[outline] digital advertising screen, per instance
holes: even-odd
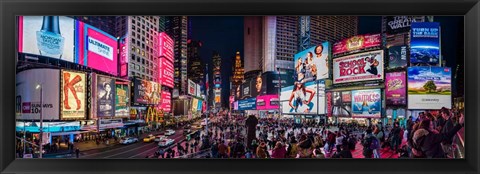
[[[387,16],[386,18],[386,22],[387,26],[386,31],[388,34],[392,34],[408,32],[410,29],[411,24],[414,22],[424,22],[424,16]]]
[[[335,43],[332,48],[332,54],[334,55],[346,53],[351,53],[369,48],[381,46],[382,43],[381,34],[369,34],[365,35],[359,35],[349,38],[343,40]]]
[[[160,32],[158,36],[159,40],[158,49],[158,54],[157,56],[161,58],[162,57],[171,62],[175,61],[174,60],[174,43],[173,39],[164,32]]]
[[[295,80],[302,82],[306,82],[329,78],[329,62],[330,48],[328,42],[325,42],[320,45],[315,46],[307,49],[299,53],[295,54],[294,58]]]
[[[370,89],[368,90],[354,90],[351,92],[352,96],[352,117],[357,118],[380,118],[381,116],[382,103],[381,90],[379,89]]]
[[[279,100],[278,95],[265,95],[261,96],[257,96],[256,107],[257,110],[275,110],[279,109]]]
[[[388,55],[389,53],[388,60],[388,67],[391,69],[398,68],[402,68],[406,67],[408,62],[409,50],[406,44],[401,46],[393,46],[389,48],[388,49]]]
[[[117,72],[118,62],[118,44],[117,39],[113,36],[103,31],[92,26],[76,20],[76,46],[77,44],[76,51],[75,63],[87,66],[91,68],[105,72],[118,77],[118,70]]]
[[[40,111],[43,110],[42,117],[46,120],[59,120],[60,102],[60,71],[56,69],[32,69],[26,70],[17,73],[16,78],[16,119],[23,120],[40,120]],[[40,99],[43,92],[42,101]],[[42,91],[39,91],[41,87]]]
[[[256,110],[256,98],[250,98],[246,99],[238,101],[238,110]]]
[[[411,64],[420,63],[434,64],[438,64],[440,60],[440,23],[432,22],[416,22],[411,24],[411,35],[410,40],[411,38],[410,45],[411,43],[410,62]]]
[[[174,86],[174,68],[173,63],[168,60],[164,58],[160,58],[158,59],[159,63],[158,70],[158,75],[159,83],[164,86],[171,88],[175,87]]]
[[[162,94],[161,99],[162,101],[160,107],[162,109],[166,112],[170,112],[171,110],[171,93],[167,90],[162,90]]]
[[[392,106],[396,106],[400,105],[402,106],[406,105],[406,84],[407,86],[406,79],[406,74],[403,70],[402,72],[396,72],[386,73],[385,89],[386,103],[387,105]]]
[[[134,101],[135,103],[146,104],[158,104],[160,101],[161,86],[158,83],[151,81],[135,78],[134,81]]]
[[[324,81],[316,81],[318,82],[297,83],[295,85],[283,88],[281,92],[280,101],[282,105],[282,113],[287,114],[325,114],[325,85]]]
[[[129,82],[122,82],[117,80],[115,83],[116,87],[115,93],[116,91],[115,100],[115,117],[128,117],[129,115],[129,104],[128,106],[129,100],[129,92],[130,94],[129,86]]]
[[[188,94],[192,96],[195,96],[196,94],[196,82],[195,84],[192,80],[188,79]]]
[[[293,85],[295,80],[294,77],[294,73],[290,72],[281,72],[280,74],[277,72],[264,72],[262,76],[262,81],[263,79],[262,86],[262,92],[258,95],[263,95],[278,94],[279,92],[280,87],[285,87]],[[257,85],[259,80],[257,76]]]
[[[333,60],[333,83],[336,84],[354,82],[374,80],[383,80],[384,68],[384,54],[382,49],[377,51],[373,51],[355,54],[337,58]]]
[[[129,52],[128,45],[129,47],[128,37],[126,36],[119,40],[120,47],[119,48],[120,53],[119,54],[119,72],[118,72],[120,77],[125,78],[127,75],[128,77],[128,66]]]
[[[18,16],[18,52],[44,56],[58,59],[70,62],[74,62],[74,48],[75,22],[73,18],[62,16]]]
[[[60,88],[61,95],[61,99],[60,103],[61,107],[61,119],[67,120],[68,119],[85,119],[86,115],[86,90],[86,74],[84,73],[62,70],[60,78],[61,78],[61,90]]]
[[[116,87],[115,80],[106,76],[96,75],[96,84],[97,82],[96,89],[96,116],[101,117],[114,117],[115,115],[115,99],[116,93],[115,91]]]
[[[351,112],[352,108],[351,101],[352,101],[351,96],[351,91],[333,91],[335,92],[331,92],[331,112],[332,114],[330,115],[337,117],[351,117]]]
[[[452,75],[451,68],[445,67],[410,67],[407,69],[408,85],[408,109],[440,109],[443,107],[450,109],[452,105],[451,97],[452,93],[451,79]]]

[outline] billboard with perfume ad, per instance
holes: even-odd
[[[407,69],[408,79],[408,109],[440,109],[443,107],[451,109],[452,105],[451,97],[452,93],[451,79],[452,73],[450,68],[444,67],[410,67]]]
[[[85,119],[86,115],[86,84],[86,73],[77,72],[62,70],[60,76],[61,80],[60,84],[61,88],[60,91],[61,95],[61,99],[60,103],[61,107],[61,119]]]
[[[117,39],[105,32],[92,26],[76,20],[76,33],[75,37],[76,43],[76,48],[75,63],[87,66],[91,68],[105,72],[113,75],[118,77],[118,73],[117,69],[118,65]]]
[[[406,105],[406,84],[407,86],[406,79],[406,74],[403,70],[402,72],[396,72],[386,73],[385,89],[386,103],[388,106]]]
[[[16,119],[23,120],[40,120],[40,112],[43,108],[43,119],[48,120],[59,120],[60,100],[59,90],[60,84],[60,71],[56,69],[32,69],[23,71],[17,73],[16,78]],[[42,100],[40,100],[42,93],[43,92]],[[37,86],[42,88],[42,92],[38,87]]]
[[[96,103],[96,116],[101,117],[114,117],[115,115],[115,98],[114,96],[116,95],[115,90],[116,89],[115,80],[111,78],[106,76],[96,75],[96,89],[95,93]]]
[[[18,29],[18,51],[24,53],[39,55],[64,60],[70,62],[74,62],[74,50],[75,46],[74,35],[75,22],[73,18],[62,16],[19,16]]]

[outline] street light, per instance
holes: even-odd
[[[39,148],[39,158],[42,158],[43,156],[43,113],[42,115],[43,111],[42,107],[43,103],[43,91],[42,84],[37,84],[36,89],[37,91],[39,88],[40,92],[40,136],[39,141],[40,139]]]

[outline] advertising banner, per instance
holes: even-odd
[[[44,120],[59,120],[60,102],[59,88],[60,86],[60,71],[55,69],[32,69],[26,70],[17,73],[16,78],[16,119],[23,120],[40,120],[40,113],[43,109],[42,116]],[[37,85],[41,85],[42,91],[43,93],[42,100],[40,100],[42,94],[39,87],[37,90]]]
[[[76,43],[77,47],[75,47],[76,51],[75,62],[79,64],[117,76],[118,75],[117,66],[118,66],[117,39],[105,32],[92,26],[76,20]]]
[[[336,84],[353,82],[375,80],[383,80],[384,69],[383,54],[383,50],[379,50],[377,51],[373,51],[362,53],[355,54],[333,59],[333,83]]]
[[[329,68],[328,64],[330,52],[329,46],[329,42],[325,42],[320,45],[315,46],[305,50],[299,53],[295,54],[294,59],[295,76],[296,76],[295,80],[302,82],[306,82],[329,78]]]
[[[98,75],[96,77],[96,97],[96,115],[99,117],[114,117],[115,115],[115,88],[116,90],[115,80],[106,76],[102,76]]]
[[[62,16],[19,16],[18,37],[18,51],[24,53],[39,55],[59,59],[70,62],[74,62],[74,29],[75,23],[73,18]]]
[[[410,30],[410,27],[413,22],[424,22],[424,16],[387,16],[386,19],[386,32],[389,34],[393,34],[407,32]]]
[[[450,68],[444,67],[409,67],[407,71],[408,71],[408,109],[440,109],[443,107],[450,109],[452,105],[451,100],[451,79],[452,73]]]
[[[234,110],[238,110],[238,101],[235,101],[234,104]]]
[[[354,52],[354,51],[366,49],[368,48],[381,46],[382,42],[380,34],[374,34],[372,35],[359,35],[346,39],[343,40],[334,44],[332,50],[333,55],[344,53]]]
[[[86,74],[84,73],[75,72],[63,70],[61,72],[61,102],[60,100],[61,108],[61,119],[85,119],[86,115],[86,111],[85,107],[86,107],[85,101],[86,95]]]
[[[297,83],[293,86],[282,88],[280,99],[282,106],[282,113],[287,114],[325,114],[325,85],[324,81],[316,81],[318,82]],[[317,88],[317,83],[319,83]]]
[[[157,56],[161,58],[162,57],[163,57],[170,62],[173,62],[174,56],[173,49],[174,51],[174,44],[173,39],[164,32],[160,32],[158,36],[159,43],[158,46],[158,54]]]
[[[160,108],[164,110],[166,112],[170,112],[171,110],[171,93],[167,90],[162,90],[162,97],[161,95],[162,102],[160,106]]]
[[[128,41],[128,37],[124,36],[120,41],[120,49],[119,47],[120,54],[119,59],[120,63],[119,70],[119,76],[123,78],[126,78],[124,77],[128,76],[128,62],[129,56]]]
[[[191,109],[189,110],[193,111],[197,111],[198,105],[198,99],[194,98],[192,98],[192,100]]]
[[[116,81],[116,88],[115,93],[116,91],[115,100],[115,117],[128,117],[129,115],[129,109],[128,105],[129,101],[129,92],[130,94],[129,86],[129,82],[124,82]]]
[[[265,72],[262,76],[262,81],[263,79],[262,86],[262,90],[259,95],[263,95],[278,94],[279,92],[280,87],[285,87],[293,85],[294,81],[295,81],[293,73],[287,72],[288,73],[283,72],[279,75],[278,72]],[[279,83],[281,80],[281,84]],[[258,85],[258,80],[257,83]]]
[[[214,89],[214,97],[215,103],[220,103],[221,101],[221,90],[219,89]]]
[[[201,97],[202,93],[201,95],[201,89],[200,85],[196,84],[196,95],[197,97]]]
[[[332,116],[339,117],[350,117],[351,115],[352,106],[351,103],[351,91],[340,91],[342,92],[337,91],[336,92],[332,92]]]
[[[253,79],[245,79],[245,82],[241,84],[242,88],[242,99],[249,98],[253,97],[253,94],[252,94],[254,89],[251,88],[256,85],[252,85],[252,80],[255,80]]]
[[[238,101],[238,110],[256,110],[256,98],[249,98],[247,99]]]
[[[327,112],[326,110],[327,116],[328,117],[332,117],[333,105],[333,101],[332,101],[333,99],[332,92],[326,92],[326,106]]]
[[[158,104],[160,100],[161,87],[158,83],[137,78],[135,78],[134,81],[134,101],[135,103],[146,104]]]
[[[407,59],[409,55],[408,52],[409,49],[408,49],[407,45],[404,45],[400,46],[393,46],[389,48],[388,49],[389,58],[388,61],[388,66],[390,69],[397,68],[403,68],[407,66],[408,61]]]
[[[385,92],[386,100],[386,104],[390,106],[405,105],[406,105],[406,74],[403,70],[402,72],[396,72],[386,73]]]
[[[188,79],[188,94],[192,96],[196,96],[196,82],[195,84],[192,80]]]
[[[397,34],[389,35],[387,33],[386,40],[386,48],[389,48],[393,46],[397,46],[408,45],[410,35],[408,34],[410,33],[401,33]]]
[[[379,89],[371,89],[369,90],[356,90],[352,91],[352,117],[359,118],[380,118],[381,116],[382,101],[381,96],[381,90]]]
[[[410,45],[411,43],[410,63],[414,64],[418,63],[439,64],[440,54],[440,24],[435,22],[417,22],[411,24],[411,38]]]
[[[158,72],[157,70],[158,74],[159,83],[170,88],[173,88],[174,86],[174,68],[173,63],[168,60],[164,58],[159,58],[158,61],[159,61]]]
[[[262,95],[264,96],[259,96],[257,97],[256,106],[256,110],[275,110],[279,109],[279,102],[278,95]]]
[[[199,100],[198,103],[197,107],[197,111],[201,111],[202,109],[203,104],[203,100]]]

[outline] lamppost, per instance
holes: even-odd
[[[43,156],[43,113],[42,115],[43,111],[42,107],[43,105],[43,89],[42,84],[37,84],[36,89],[38,90],[39,88],[40,92],[40,136],[39,141],[40,139],[39,148],[39,158],[42,158]]]

